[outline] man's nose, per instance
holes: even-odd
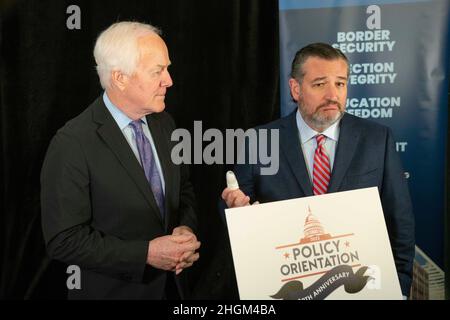
[[[327,87],[325,99],[326,98],[329,100],[338,101],[338,89],[337,87],[333,85],[330,85],[328,86]]]
[[[164,73],[164,75],[162,81],[162,86],[165,87],[170,87],[174,84],[173,83],[172,79],[168,70],[167,69]]]

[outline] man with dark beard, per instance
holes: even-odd
[[[289,84],[292,97],[297,103],[298,109],[290,115],[263,126],[258,129],[279,129],[280,168],[275,175],[262,175],[260,169],[265,166],[259,161],[255,164],[247,163],[238,165],[234,169],[240,188],[236,190],[227,187],[221,195],[229,208],[243,206],[257,201],[262,203],[369,187],[378,187],[400,284],[404,296],[408,296],[411,286],[415,239],[414,234],[414,218],[407,184],[399,157],[396,152],[393,136],[389,128],[345,113],[349,67],[347,58],[340,50],[323,43],[314,43],[303,48],[297,52],[292,64],[291,77]],[[278,147],[278,141],[268,141],[269,150]]]

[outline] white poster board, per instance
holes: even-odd
[[[240,298],[261,300],[282,299],[403,299],[396,271],[377,187],[356,190],[275,202],[225,210]]]

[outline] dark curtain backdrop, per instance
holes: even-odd
[[[179,126],[192,131],[194,120],[203,120],[203,129],[248,128],[271,121],[279,116],[279,57],[277,0],[230,0],[222,1],[188,0],[128,0],[92,1],[32,0],[26,1],[0,0],[0,142],[1,146],[0,167],[1,188],[0,241],[0,299],[65,299],[66,265],[50,260],[46,256],[41,230],[39,194],[39,173],[49,141],[59,127],[85,109],[101,92],[94,66],[92,52],[95,39],[100,32],[115,21],[131,19],[151,23],[161,28],[169,49],[173,65],[170,70],[174,83],[166,98],[167,111],[172,114]],[[237,295],[230,249],[224,225],[217,211],[217,202],[225,184],[226,165],[192,165],[192,178],[199,205],[200,232],[198,236],[202,242],[201,259],[189,271],[195,299],[235,299]],[[81,30],[66,29],[67,6],[77,4],[81,10]],[[449,264],[449,239],[447,235],[446,240],[446,272]],[[450,222],[447,215],[445,222],[448,231]]]
[[[39,174],[48,143],[58,128],[85,109],[102,91],[94,67],[93,48],[97,35],[112,23],[121,20],[135,20],[150,23],[161,28],[168,47],[172,63],[170,70],[174,83],[166,99],[166,109],[175,119],[178,125],[192,131],[194,120],[203,120],[203,129],[247,128],[279,118],[279,90],[278,5],[277,0],[226,1],[148,0],[71,1],[49,0],[10,1],[1,0],[1,67],[0,71],[1,119],[1,189],[2,203],[0,227],[0,298],[22,299],[65,298],[66,266],[62,263],[50,261],[46,256],[41,229],[39,191]],[[217,203],[225,183],[226,165],[195,165],[190,168],[199,206],[200,231],[198,237],[203,242],[198,263],[189,270],[195,299],[233,299],[237,297],[230,250],[223,223],[217,211]],[[66,8],[73,3],[81,8],[81,30],[67,30],[66,25]]]

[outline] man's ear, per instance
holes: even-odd
[[[289,81],[290,92],[292,97],[294,101],[298,102],[300,97],[300,86],[299,82],[295,79],[294,78],[290,78]]]
[[[129,81],[129,76],[125,74],[118,70],[113,70],[111,73],[111,85],[117,88],[122,91],[125,89]]]

